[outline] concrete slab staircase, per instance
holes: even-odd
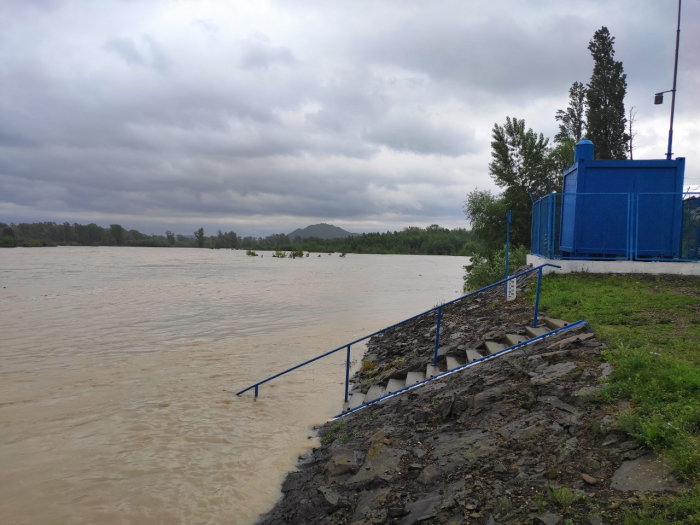
[[[544,335],[552,331],[566,327],[570,323],[558,319],[544,318],[544,325],[534,328],[526,325],[523,330],[524,334],[506,334],[501,341],[484,340],[478,347],[460,350],[442,351],[438,353],[438,366],[433,366],[431,362],[426,363],[425,368],[415,371],[410,371],[403,377],[389,379],[385,384],[375,384],[370,386],[368,390],[364,392],[356,386],[351,390],[348,400],[344,405],[343,412],[352,411],[386,396],[393,394],[409,387],[414,386],[440,374],[456,369],[487,356]]]

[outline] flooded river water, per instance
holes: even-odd
[[[61,247],[57,248],[0,250],[0,524],[75,524],[204,523],[249,524],[276,502],[283,476],[295,466],[297,456],[316,443],[309,428],[341,411],[344,375],[344,351],[262,386],[257,402],[249,393],[237,398],[233,392],[295,364],[459,295],[466,258],[421,256],[359,255],[310,257],[299,260],[247,257],[243,251],[180,249]],[[364,348],[358,347],[352,354],[357,363]]]

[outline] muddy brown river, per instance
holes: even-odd
[[[237,398],[233,392],[276,372],[459,295],[466,258],[427,256],[362,255],[307,257],[300,260],[248,257],[241,251],[182,249],[60,247],[56,248],[0,250],[0,524],[128,524],[175,523],[249,524],[272,506],[280,494],[280,481],[295,465],[297,456],[316,443],[309,428],[341,411],[344,375],[344,352],[263,385],[257,402],[249,393]],[[364,348],[353,350],[353,360],[358,363]]]

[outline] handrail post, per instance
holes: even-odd
[[[438,309],[437,323],[436,328],[435,350],[434,351],[433,366],[437,366],[440,331],[441,318],[442,314],[442,305]]]
[[[508,279],[509,273],[509,256],[510,234],[511,214],[511,210],[508,210],[507,213],[506,246],[505,257],[505,278]],[[504,286],[506,297],[508,294],[508,288],[509,282],[507,279]]]
[[[350,353],[351,345],[348,345],[347,348],[346,366],[345,389],[345,403],[347,403],[349,398],[348,399],[349,387],[349,382],[350,360]]]
[[[542,267],[540,267],[538,271],[538,277],[536,297],[534,312],[533,324],[533,328],[537,328],[539,301],[541,289],[542,271]]]
[[[256,400],[258,396],[258,385],[255,385],[254,393],[255,395]]]

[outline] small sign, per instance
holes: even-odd
[[[516,299],[517,289],[516,283],[517,279],[512,279],[508,281],[507,282],[507,293],[506,295],[507,301],[512,301]]]

